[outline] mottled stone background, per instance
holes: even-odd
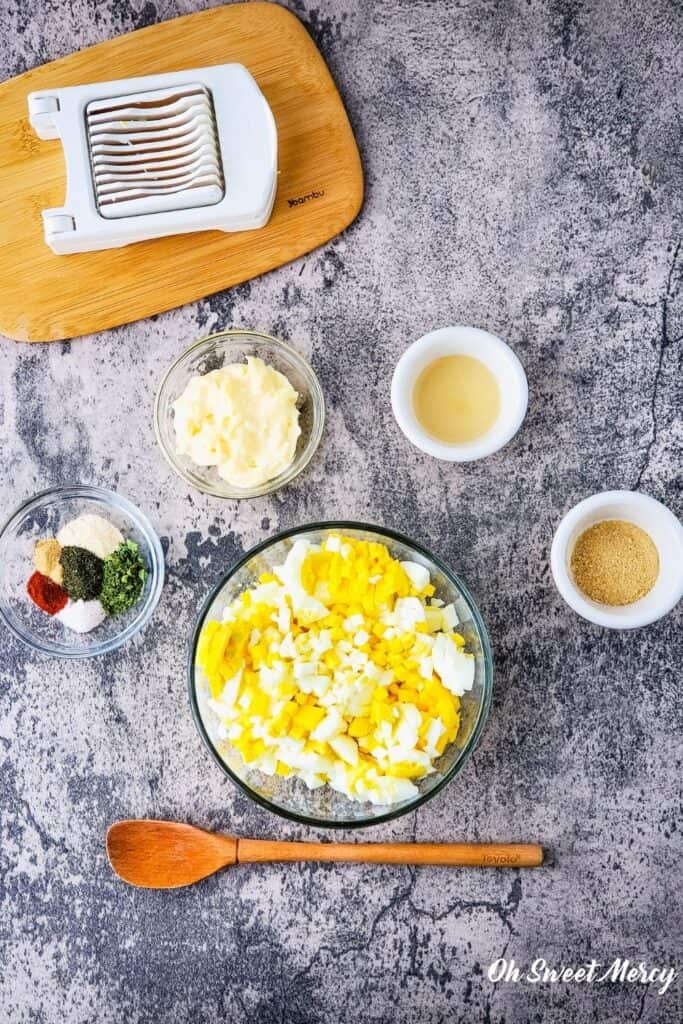
[[[667,0],[456,2],[298,0],[289,4],[311,30],[339,84],[359,141],[368,185],[364,210],[344,236],[294,264],[204,302],[90,339],[46,346],[0,342],[3,512],[38,489],[64,480],[116,487],[150,514],[167,548],[168,581],[157,614],[143,636],[110,658],[75,665],[38,660],[5,633],[1,637],[0,1021],[51,1024],[236,1021],[290,1024],[416,1022],[679,1022],[683,1016],[682,981],[665,995],[630,986],[492,985],[485,975],[490,961],[504,954],[523,964],[540,955],[553,964],[628,957],[681,966],[681,608],[646,631],[611,633],[578,619],[557,596],[547,564],[553,528],[572,503],[611,486],[643,489],[682,514],[683,184],[679,106],[683,12]],[[288,866],[242,869],[171,894],[129,889],[112,875],[103,852],[105,828],[119,817],[173,817],[249,836],[316,837],[270,815],[234,791],[207,756],[191,722],[185,687],[185,657],[197,605],[235,556],[276,529],[339,515],[396,526],[436,549],[472,585],[496,650],[496,697],[482,743],[461,777],[421,811],[365,834],[369,840],[538,840],[555,850],[555,866],[535,872]],[[271,499],[235,504],[188,492],[161,461],[152,430],[152,394],[165,366],[189,341],[210,329],[249,325],[285,337],[311,358],[324,386],[329,416],[322,448],[304,476]],[[400,351],[427,329],[452,322],[479,324],[510,340],[529,373],[530,409],[523,430],[502,453],[470,467],[438,464],[408,446],[390,415],[389,380]],[[97,41],[202,6],[191,0],[0,1],[2,73],[9,76]]]

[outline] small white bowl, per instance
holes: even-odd
[[[658,501],[642,493],[627,491],[606,491],[587,498],[570,510],[561,521],[554,536],[551,551],[551,568],[556,585],[561,595],[574,611],[591,622],[613,629],[632,629],[647,625],[661,618],[674,608],[683,595],[683,526],[673,513]],[[651,591],[638,601],[622,606],[609,606],[591,600],[576,585],[570,572],[570,561],[574,546],[579,536],[597,522],[613,519],[625,520],[642,528],[651,538],[657,548],[659,557],[659,576]]]
[[[452,462],[468,462],[488,456],[506,445],[519,429],[526,413],[528,402],[528,387],[525,372],[518,358],[506,343],[496,336],[478,328],[458,325],[434,330],[417,340],[403,353],[394,371],[391,390],[392,407],[397,423],[407,438],[422,451],[440,460]],[[469,443],[451,444],[441,442],[426,432],[415,417],[412,394],[417,379],[426,366],[438,359],[454,355],[467,355],[479,359],[495,376],[500,390],[500,411],[492,427],[480,438]]]

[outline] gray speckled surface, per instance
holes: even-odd
[[[291,5],[312,31],[336,77],[357,133],[367,177],[367,203],[352,229],[324,249],[230,293],[93,339],[35,347],[0,342],[1,493],[3,510],[46,485],[78,479],[117,488],[148,511],[168,547],[168,582],[152,625],[132,645],[106,660],[75,665],[41,662],[3,633],[0,639],[0,747],[2,796],[0,846],[0,1020],[10,1022],[351,1022],[678,1022],[683,1015],[680,977],[665,995],[634,985],[492,985],[487,964],[504,953],[523,965],[539,955],[554,964],[628,957],[681,966],[681,608],[644,632],[613,634],[576,618],[554,590],[547,559],[554,525],[573,503],[598,489],[639,486],[681,514],[683,307],[683,170],[676,89],[683,33],[681,10],[669,2],[361,2]],[[533,873],[292,866],[243,869],[172,894],[132,890],[113,878],[104,856],[104,829],[119,816],[171,817],[255,836],[309,837],[238,795],[207,757],[193,728],[185,692],[185,652],[197,604],[235,556],[274,529],[341,514],[398,527],[436,549],[471,584],[492,635],[497,675],[494,706],[480,746],[459,780],[417,813],[366,833],[366,839],[531,839],[554,848],[556,866]],[[188,493],[159,457],[152,428],[152,395],[164,366],[199,333],[231,325],[251,325],[284,336],[311,358],[324,384],[329,414],[324,443],[307,473],[274,498],[236,505]],[[527,368],[532,402],[523,430],[507,449],[482,463],[454,468],[431,461],[408,446],[392,420],[387,390],[393,366],[404,345],[430,328],[451,322],[475,323],[508,338]],[[194,9],[193,0],[28,3],[3,0],[2,72],[9,75],[134,27]]]

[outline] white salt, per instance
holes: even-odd
[[[102,623],[106,617],[106,612],[98,599],[85,601],[81,600],[69,601],[65,607],[55,615],[67,628],[79,633],[87,633],[94,629]]]

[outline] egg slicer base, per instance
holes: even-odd
[[[66,198],[64,206],[41,211],[46,242],[55,253],[65,254],[111,248],[157,237],[204,230],[241,231],[263,227],[270,215],[274,201],[277,166],[277,135],[272,112],[252,76],[241,64],[226,65],[35,92],[28,95],[29,120],[39,139],[61,139],[66,167]]]

